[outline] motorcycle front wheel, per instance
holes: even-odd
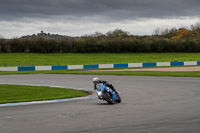
[[[103,94],[103,99],[105,100],[110,104],[114,104],[114,103],[111,96],[107,93],[106,92],[104,96]]]

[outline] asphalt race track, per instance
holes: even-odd
[[[17,106],[0,106],[0,133],[106,133],[104,132],[113,133],[200,133],[200,78],[194,78],[158,77],[150,77],[114,76],[98,76],[102,79],[107,80],[114,85],[117,90],[121,92],[122,103],[113,105],[109,105],[105,102],[99,100],[95,97],[87,99],[69,101],[64,102],[36,104]],[[92,79],[95,76],[89,75],[76,75],[54,74],[32,74],[28,75],[0,75],[0,83],[26,84],[45,85],[53,85],[75,87],[89,89],[93,88]]]

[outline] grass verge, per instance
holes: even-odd
[[[94,64],[103,64],[124,63],[130,63],[155,62],[170,62],[175,60],[178,61],[198,61],[200,58],[200,53],[51,53],[47,54],[37,53],[0,53],[0,67],[7,66],[38,66],[65,65],[73,65]]]
[[[87,96],[88,94],[84,92],[76,90],[71,89],[59,88],[54,87],[38,86],[17,85],[6,85],[2,84],[1,86],[0,84],[0,104],[5,103],[21,102],[38,101],[45,100],[60,99],[78,97]]]

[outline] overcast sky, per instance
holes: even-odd
[[[100,32],[104,34],[109,31],[112,31],[117,28],[122,30],[127,31],[131,34],[136,35],[151,35],[156,28],[160,28],[162,29],[176,27],[189,27],[190,25],[200,21],[200,0],[0,0],[0,37],[8,38],[19,37],[26,35],[38,34],[41,30],[47,33],[65,35],[74,36],[78,36],[95,33],[96,31]]]

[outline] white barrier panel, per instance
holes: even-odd
[[[114,68],[114,65],[112,64],[99,64],[99,68]]]
[[[68,65],[68,69],[83,69],[83,65]]]
[[[18,71],[18,67],[0,67],[0,71]]]
[[[187,61],[183,63],[185,64],[183,65],[197,65],[197,61]]]
[[[52,66],[35,66],[35,70],[52,70]]]
[[[170,62],[157,62],[157,66],[170,66]]]
[[[128,63],[128,67],[142,67],[143,66],[142,63]]]

